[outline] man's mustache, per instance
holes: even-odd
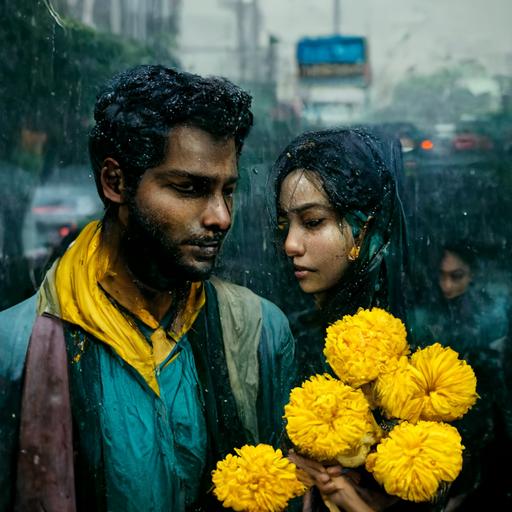
[[[202,236],[189,239],[182,242],[183,245],[195,245],[204,247],[220,245],[224,239],[226,235],[225,233],[212,236]]]

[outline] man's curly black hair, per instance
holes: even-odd
[[[156,65],[140,65],[120,73],[111,79],[97,97],[94,115],[96,123],[89,135],[89,153],[99,195],[105,203],[99,176],[105,158],[110,157],[115,159],[123,170],[129,187],[135,188],[143,173],[148,169],[159,165],[165,158],[167,138],[171,128],[179,124],[194,126],[218,137],[234,137],[238,156],[253,123],[253,115],[250,109],[252,99],[249,94],[226,79],[219,77],[204,77]]]

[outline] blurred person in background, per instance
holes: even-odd
[[[419,347],[438,342],[454,349],[471,365],[477,378],[478,401],[462,419],[454,422],[462,436],[465,448],[463,470],[450,489],[450,499],[447,510],[478,510],[487,503],[489,496],[493,495],[493,503],[503,506],[512,504],[508,495],[512,489],[510,478],[498,469],[505,453],[510,454],[512,406],[504,375],[505,357],[510,340],[510,301],[508,293],[499,290],[494,292],[490,281],[485,278],[479,270],[482,262],[477,250],[467,241],[445,244],[438,259],[438,274],[434,288],[427,300],[415,307],[410,318],[410,328],[414,345]]]
[[[211,472],[217,461],[244,444],[262,442],[278,444],[282,426],[282,409],[288,398],[292,375],[293,341],[285,315],[275,306],[245,288],[211,277],[218,252],[231,225],[238,158],[252,123],[251,96],[230,82],[220,78],[206,78],[158,66],[138,66],[114,77],[96,99],[95,124],[90,134],[90,155],[98,192],[105,205],[104,220],[88,223],[48,272],[37,295],[0,314],[0,510],[95,511],[210,511],[222,508],[210,492]]]

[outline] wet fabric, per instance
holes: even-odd
[[[174,349],[180,353],[168,366],[164,363],[157,368],[157,379],[160,391],[160,397],[150,390],[139,374],[126,364],[108,347],[92,339],[82,330],[70,326],[65,330],[71,371],[71,401],[75,422],[74,437],[79,457],[77,464],[77,500],[80,510],[183,510],[197,498],[200,481],[197,477],[205,470],[207,443],[206,421],[203,414],[204,404],[189,340],[185,335]]]
[[[100,342],[80,327],[68,324],[65,330],[70,368],[74,439],[77,456],[76,462],[77,502],[82,510],[214,510],[220,507],[206,491],[210,488],[209,474],[215,462],[235,447],[246,442],[267,442],[278,445],[282,431],[282,409],[287,400],[292,375],[293,341],[284,315],[272,304],[243,289],[231,293],[240,302],[231,324],[243,333],[240,322],[249,315],[259,315],[259,343],[251,342],[257,352],[258,378],[255,406],[257,411],[248,417],[257,418],[257,440],[253,435],[254,427],[242,413],[254,399],[238,402],[231,389],[231,378],[223,351],[228,350],[234,354],[245,354],[244,350],[226,348],[222,335],[224,328],[219,312],[219,302],[214,286],[206,282],[206,304],[192,327],[176,346],[168,364],[164,362],[157,373],[160,395],[156,394],[138,372],[115,353],[110,346]],[[1,344],[9,354],[16,353],[18,357],[2,361],[2,377],[7,392],[2,393],[3,433],[2,460],[0,464],[0,480],[10,492],[3,494],[1,510],[10,510],[15,462],[17,423],[6,418],[17,418],[20,398],[19,385],[28,338],[35,314],[32,299],[13,311],[9,310],[0,315]],[[5,321],[18,326],[21,335],[6,326]],[[248,340],[235,337],[233,343],[243,344]],[[243,394],[248,397],[254,397],[254,382],[251,391]],[[236,368],[244,368],[243,364],[235,363]],[[252,299],[244,301],[248,293]],[[259,311],[253,308],[259,302]]]
[[[74,459],[69,381],[67,357],[62,322],[57,318],[45,315],[37,317],[32,330],[25,366],[21,411],[17,471],[16,512],[31,512],[35,510],[43,510],[47,512],[76,512]]]
[[[16,470],[19,427],[24,364],[30,335],[36,316],[36,296],[0,313],[0,490],[0,511],[7,511],[12,510],[16,483],[14,475]]]

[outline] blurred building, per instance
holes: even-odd
[[[140,41],[152,39],[159,35],[170,34],[175,35],[179,33],[179,24],[182,0],[56,0],[54,4],[58,12],[79,20],[85,24],[100,30],[117,34]]]

